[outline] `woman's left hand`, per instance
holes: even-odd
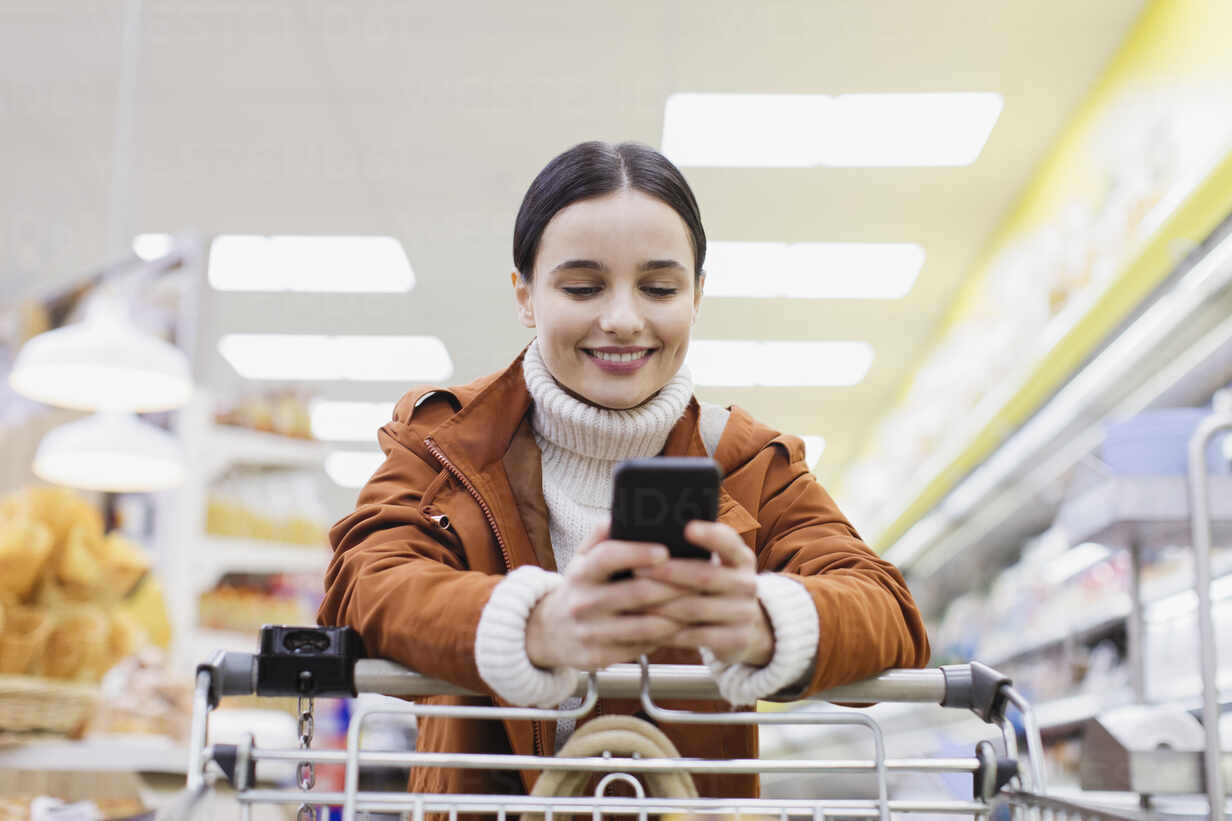
[[[757,597],[755,556],[732,527],[723,523],[693,520],[685,527],[685,537],[688,542],[711,552],[718,558],[714,562],[692,559],[670,559],[654,566],[636,569],[636,575],[670,583],[685,590],[685,595],[647,610],[681,623],[681,628],[664,646],[710,649],[720,661],[760,666],[767,665],[773,656],[774,636],[768,618]]]

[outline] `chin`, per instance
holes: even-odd
[[[609,409],[620,410],[626,410],[635,407],[645,401],[645,397],[631,396],[627,394],[615,395],[598,392],[594,394],[587,394],[586,399],[593,404]]]

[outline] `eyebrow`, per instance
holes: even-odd
[[[600,262],[588,259],[569,259],[555,266],[549,273],[569,269],[583,269],[601,271],[608,271],[607,266]],[[676,269],[685,270],[684,265],[673,259],[651,259],[639,265],[639,271],[648,271],[668,269]]]
[[[685,270],[685,266],[673,259],[660,259],[656,260],[650,260],[639,266],[639,270],[646,271],[674,268],[676,269]]]

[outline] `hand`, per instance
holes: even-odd
[[[616,663],[632,661],[655,650],[680,627],[668,616],[652,612],[653,608],[681,595],[681,589],[669,583],[635,576],[619,581],[610,581],[611,574],[625,569],[637,572],[665,562],[670,558],[664,545],[610,540],[607,525],[599,527],[580,549],[564,573],[564,583],[544,596],[529,614],[526,631],[526,650],[531,662],[541,668],[568,666],[585,670],[597,670]]]
[[[666,642],[667,646],[710,649],[720,661],[760,666],[768,664],[774,653],[774,634],[768,618],[757,597],[755,556],[732,527],[722,523],[694,520],[686,526],[685,537],[688,542],[711,552],[716,559],[709,563],[693,559],[675,559],[644,566],[634,572],[638,579],[672,584],[684,594],[667,600],[648,611],[680,623],[681,628]]]

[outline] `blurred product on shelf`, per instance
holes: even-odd
[[[1019,688],[1037,705],[1083,693],[1116,700],[1131,687],[1127,655],[1127,619],[1130,613],[1130,561],[1128,551],[1090,544],[1070,548],[1053,529],[1026,544],[1020,561],[1000,573],[987,595],[975,592],[954,599],[933,634],[937,663],[976,657],[1013,677]],[[1193,699],[1199,691],[1196,596],[1193,592],[1194,554],[1187,545],[1142,546],[1141,595],[1144,606],[1144,655],[1150,662],[1146,667],[1146,694],[1154,701]],[[1232,659],[1232,548],[1217,545],[1212,553],[1214,614],[1219,658]],[[1221,686],[1232,687],[1232,664],[1220,669]]]
[[[1060,739],[1045,748],[1046,777],[1050,786],[1076,786],[1079,781],[1079,768],[1082,756],[1082,747],[1081,740],[1077,738]]]
[[[1201,677],[1197,598],[1191,589],[1168,597],[1146,613],[1144,629],[1144,652],[1151,663],[1146,666],[1144,684],[1146,696],[1151,702],[1170,702],[1190,698],[1201,690]],[[1217,667],[1216,681],[1221,700],[1226,700],[1227,691],[1232,688],[1232,597],[1232,577],[1223,577],[1212,584],[1212,611]]]
[[[0,798],[0,821],[29,821],[33,819],[90,819],[98,821],[121,821],[147,817],[148,809],[139,798],[125,798],[95,799],[71,802],[45,795],[8,795]]]
[[[978,658],[994,665],[1031,645],[1041,645],[1067,636],[1076,630],[1127,613],[1128,557],[1124,551],[1111,551],[1099,545],[1084,545],[1076,554],[1054,529],[1025,544],[1020,561],[999,574],[986,597],[973,593],[952,602],[937,634],[938,644],[971,658]]]
[[[105,533],[101,513],[74,491],[53,487],[31,487],[0,499],[0,674],[42,677],[96,683],[112,665],[155,640],[166,642],[168,617],[156,582],[149,574],[150,560],[142,548],[117,532]]]
[[[326,544],[328,514],[319,490],[319,476],[309,471],[245,466],[233,468],[209,489],[204,529],[211,535],[269,541],[316,547]]]
[[[183,741],[187,739],[192,710],[192,689],[187,679],[169,673],[164,653],[155,648],[147,648],[125,659],[109,671],[102,681],[100,702],[88,725],[87,734],[137,734],[162,736]]]
[[[1147,410],[1106,427],[1105,438],[1100,449],[1100,459],[1110,472],[1119,475],[1185,475],[1188,471],[1188,443],[1200,423],[1212,413],[1211,407],[1195,408],[1163,408]],[[1232,465],[1223,455],[1223,436],[1214,436],[1209,443],[1206,454],[1207,473],[1218,475],[1232,474]]]
[[[313,624],[321,595],[321,580],[318,574],[251,574],[231,573],[224,576],[215,588],[200,594],[198,601],[198,623],[203,628],[233,632],[255,637],[264,624]]]
[[[282,390],[274,392],[241,398],[216,410],[214,417],[217,424],[230,425],[304,439],[312,439],[309,399],[296,391]]]
[[[166,595],[161,582],[154,574],[147,574],[127,598],[119,603],[118,609],[139,625],[152,645],[165,649],[171,646],[172,630]]]

